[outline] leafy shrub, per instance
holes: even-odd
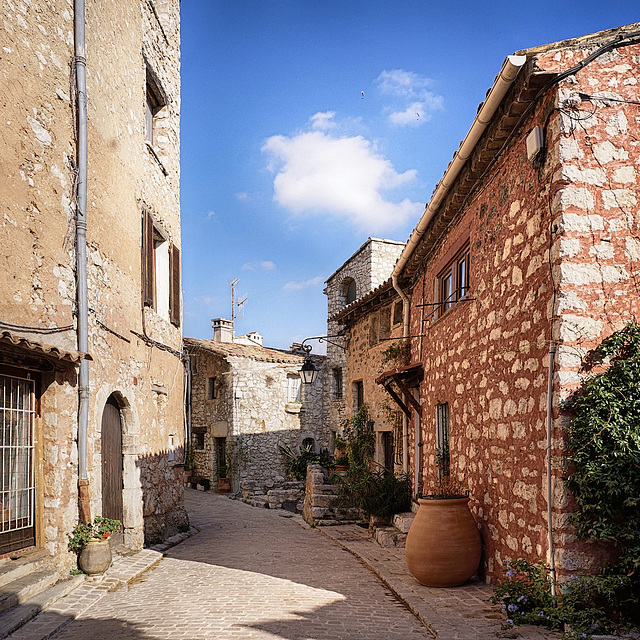
[[[320,453],[316,453],[312,446],[302,446],[298,454],[288,445],[278,447],[284,458],[284,465],[286,470],[295,478],[302,481],[306,479],[307,468],[308,464],[319,464],[327,468],[332,466],[334,462],[332,457],[326,449],[322,449]]]
[[[365,473],[350,483],[349,489],[353,496],[356,507],[363,510],[366,514],[384,517],[389,517],[397,513],[409,510],[411,505],[411,483],[407,474],[396,475],[390,472],[379,471]]]
[[[78,552],[91,540],[97,540],[108,539],[112,533],[120,531],[122,527],[122,521],[96,516],[92,524],[88,524],[78,523],[69,535],[69,549]]]
[[[507,625],[528,624],[542,625],[552,629],[562,629],[566,624],[571,629],[564,635],[568,638],[590,638],[592,633],[613,633],[628,630],[632,625],[633,618],[638,607],[638,601],[633,592],[632,579],[628,576],[614,574],[605,569],[599,576],[571,576],[566,582],[556,583],[557,594],[554,598],[551,592],[551,583],[547,569],[543,563],[531,563],[520,559],[510,563],[505,580],[494,590],[493,603],[500,603],[507,616]]]
[[[603,341],[587,358],[586,367],[610,363],[605,371],[592,377],[564,405],[574,416],[568,431],[569,461],[573,467],[567,481],[575,499],[576,507],[573,522],[580,537],[613,542],[617,548],[621,570],[627,573],[640,571],[640,384],[640,325],[633,322]]]

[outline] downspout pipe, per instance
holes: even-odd
[[[556,596],[556,578],[555,555],[553,531],[553,502],[552,469],[552,430],[553,408],[553,383],[555,354],[557,349],[553,338],[550,343],[549,354],[548,400],[547,403],[547,498],[548,508],[547,512],[548,528],[548,541],[551,594]]]
[[[411,235],[392,272],[392,283],[403,302],[403,337],[407,339],[410,335],[410,299],[399,284],[399,278],[408,261],[442,202],[465,164],[470,157],[477,143],[491,121],[497,109],[526,61],[526,55],[511,55],[506,58],[502,67],[475,118],[469,131],[456,152],[443,177],[438,184],[420,220]],[[408,473],[408,447],[409,439],[407,418],[403,415],[403,471]]]
[[[86,234],[87,224],[86,212],[87,208],[88,142],[87,119],[85,23],[85,0],[74,0],[74,58],[77,104],[77,173],[76,214],[76,276],[77,298],[77,327],[78,350],[82,353],[88,353],[88,304]],[[89,404],[89,364],[87,358],[80,361],[79,382],[78,429],[78,471],[79,515],[81,522],[87,523],[91,522],[89,491],[89,481],[87,467],[87,443]]]

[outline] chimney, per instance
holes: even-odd
[[[213,340],[218,343],[233,342],[233,322],[223,318],[212,319],[213,331]]]

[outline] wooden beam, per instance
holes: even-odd
[[[411,418],[411,412],[410,410],[398,395],[392,388],[390,385],[391,381],[390,381],[383,385],[384,389],[386,390],[396,403],[407,416],[407,417]]]
[[[394,380],[399,388],[403,393],[405,397],[418,413],[421,415],[421,407],[420,403],[416,399],[410,389],[406,386],[404,382],[398,378]]]

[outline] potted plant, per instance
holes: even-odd
[[[435,587],[450,587],[462,585],[475,574],[481,559],[481,538],[476,524],[468,505],[469,499],[468,490],[449,475],[448,446],[446,452],[436,450],[436,462],[438,469],[438,478],[429,492],[418,499],[419,507],[407,536],[405,548],[405,555],[408,567],[413,576],[423,585]]]
[[[122,530],[122,521],[96,516],[93,522],[89,524],[78,523],[69,535],[69,548],[79,554],[78,563],[81,570],[90,575],[98,575],[103,573],[111,566],[112,556],[110,545],[110,538],[113,533]]]

